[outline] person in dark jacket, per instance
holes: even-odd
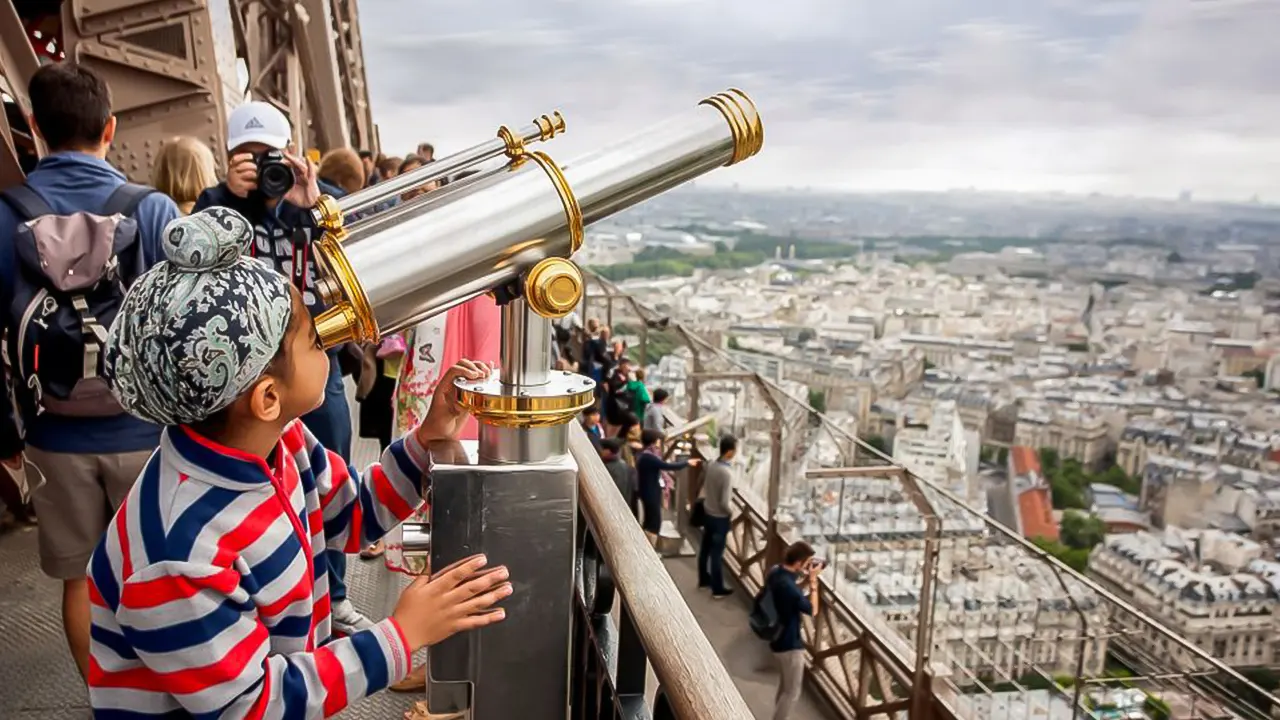
[[[662,511],[665,482],[661,473],[679,471],[701,463],[697,458],[674,463],[667,462],[662,458],[660,445],[664,435],[660,432],[647,430],[642,433],[643,450],[636,459],[636,465],[638,484],[638,496],[643,509],[642,528],[651,542],[656,546],[662,523]]]
[[[624,442],[617,438],[609,438],[601,441],[600,446],[601,459],[623,498],[633,515],[637,515],[636,504],[637,481],[636,470],[626,462],[623,452]]]
[[[623,355],[617,362],[610,374],[606,375],[603,401],[607,435],[616,435],[623,424],[633,415],[631,411],[633,398],[629,389],[631,368],[631,360]]]
[[[196,202],[195,211],[217,206],[233,209],[250,221],[256,232],[250,254],[267,262],[295,285],[313,317],[325,309],[315,285],[317,270],[311,242],[321,235],[311,212],[322,192],[315,165],[298,156],[291,147],[292,129],[287,118],[270,103],[255,101],[239,105],[228,119],[228,180],[206,190]],[[301,419],[322,445],[350,462],[352,441],[351,417],[342,377],[339,349],[330,350],[330,374],[326,386],[324,403],[318,408]],[[346,598],[345,578],[346,556],[341,551],[329,551],[325,555],[332,602],[331,612],[335,631],[349,635],[374,625],[356,610]],[[295,183],[282,198],[268,198],[258,187],[258,157],[269,151],[280,151],[294,172]]]
[[[801,632],[802,616],[816,616],[819,610],[819,577],[823,566],[815,560],[814,549],[807,543],[799,541],[789,546],[784,553],[782,564],[773,568],[766,577],[766,586],[773,597],[781,630],[779,636],[770,643],[770,648],[780,666],[780,684],[775,697],[773,720],[788,720],[801,695],[805,663],[805,650]]]
[[[604,438],[599,409],[594,405],[583,410],[581,417],[581,424],[588,437],[598,452],[601,447],[601,443]]]

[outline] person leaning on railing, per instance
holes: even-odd
[[[636,465],[638,481],[638,496],[643,509],[642,527],[649,540],[656,547],[662,524],[662,501],[665,482],[662,477],[662,472],[676,472],[702,463],[696,458],[674,463],[667,462],[661,457],[660,444],[664,436],[660,431],[644,430],[642,436],[643,450],[636,459]]]

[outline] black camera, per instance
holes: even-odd
[[[280,150],[272,150],[259,154],[256,158],[259,191],[268,198],[277,199],[283,197],[295,184],[295,177],[294,170]]]

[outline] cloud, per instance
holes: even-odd
[[[487,139],[500,124],[517,124],[556,107],[565,113],[570,131],[553,146],[566,161],[732,85],[748,90],[765,117],[766,151],[748,163],[715,173],[708,181],[758,187],[802,186],[856,189],[943,189],[954,187],[1172,195],[1188,187],[1202,197],[1280,196],[1280,81],[1275,76],[1280,50],[1272,39],[1280,25],[1280,3],[1273,0],[859,0],[562,0],[544,3],[362,0],[360,17],[374,109],[386,150],[396,152],[430,139],[445,153]]]

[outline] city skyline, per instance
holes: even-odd
[[[728,85],[742,86],[757,101],[766,125],[766,148],[760,157],[716,176],[715,183],[757,189],[793,186],[829,190],[1016,190],[1170,197],[1190,189],[1198,199],[1240,200],[1280,197],[1280,133],[1269,120],[1280,112],[1280,95],[1268,71],[1280,57],[1267,35],[1280,19],[1280,4],[1263,0],[1124,0],[1007,2],[976,0],[960,8],[943,0],[910,0],[893,4],[800,0],[781,12],[765,1],[725,3],[714,0],[632,0],[599,6],[574,0],[532,7],[501,0],[474,7],[431,2],[410,16],[386,0],[364,0],[361,15],[374,109],[386,151],[399,154],[428,139],[446,153],[488,138],[499,123],[519,123],[557,107],[568,117],[569,131],[554,147],[565,160],[679,110]]]

